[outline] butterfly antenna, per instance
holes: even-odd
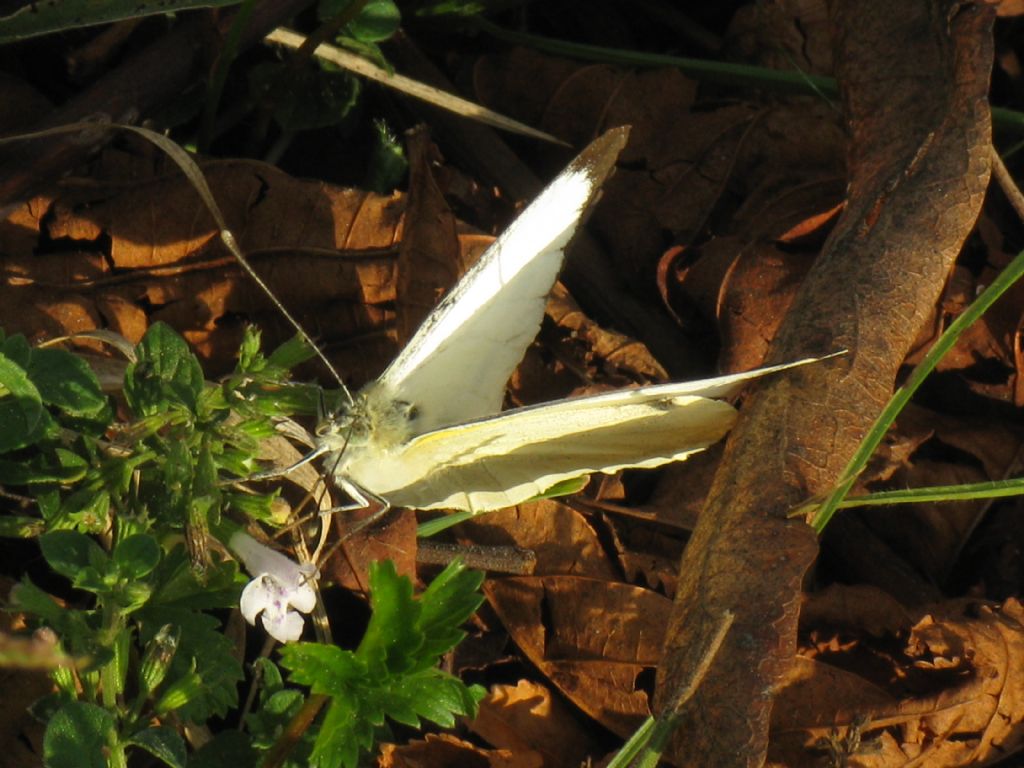
[[[319,358],[339,385],[349,406],[353,403],[353,397],[336,369],[317,344],[313,340],[298,321],[275,295],[261,277],[252,267],[244,256],[233,234],[225,227],[221,227],[220,232],[221,240],[253,281],[257,284],[282,315],[296,330],[305,343],[311,346]]]

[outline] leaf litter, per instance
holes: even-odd
[[[986,765],[1020,750],[1023,713],[1020,504],[1013,500],[935,504],[842,513],[857,523],[857,539],[826,543],[811,579],[780,578],[773,563],[787,556],[808,566],[814,550],[785,528],[725,521],[732,537],[720,543],[695,533],[722,451],[715,450],[659,473],[595,483],[581,499],[537,501],[468,522],[451,533],[462,546],[520,546],[537,554],[533,576],[491,574],[471,645],[488,651],[466,668],[495,680],[479,717],[456,736],[435,735],[384,750],[380,765],[573,765],[603,758],[651,712],[654,675],[672,677],[662,653],[674,597],[696,610],[713,611],[722,597],[676,569],[688,540],[687,565],[714,563],[734,584],[730,594],[776,634],[774,647],[756,646],[760,665],[728,645],[722,651],[733,690],[708,682],[717,707],[758,700],[766,685],[775,691],[774,707],[742,708],[743,728],[709,714],[704,738],[683,743],[715,765],[761,757],[773,765]],[[509,401],[516,404],[673,377],[752,368],[764,359],[822,248],[860,189],[846,190],[846,175],[861,170],[874,126],[858,124],[848,138],[836,105],[812,98],[758,99],[714,92],[668,68],[633,72],[517,49],[473,61],[471,72],[478,99],[578,145],[606,125],[631,123],[634,137],[589,226],[594,240],[581,246],[549,306],[549,321],[512,382]],[[0,326],[35,339],[103,327],[137,341],[150,323],[163,319],[182,331],[214,373],[226,367],[244,321],[255,321],[279,340],[289,332],[216,244],[216,230],[186,183],[160,160],[135,146],[105,149],[89,170],[15,207],[0,228],[5,287]],[[412,158],[412,193],[384,196],[294,177],[261,162],[207,160],[202,168],[251,260],[357,384],[374,376],[480,249],[481,241],[448,211],[443,192],[465,183],[422,138]],[[1021,294],[1018,286],[966,335],[940,367],[933,386],[902,416],[862,482],[862,491],[994,479],[1021,474]],[[892,342],[908,354],[879,350],[887,334],[862,333],[851,341],[878,381],[910,364],[1011,257],[1021,229],[992,193],[943,290],[934,296],[918,334]],[[726,40],[738,57],[791,69],[795,57],[808,73],[831,74],[834,54],[817,4],[749,5],[734,20]],[[368,559],[388,555],[415,573],[414,518],[404,515],[363,544],[352,544],[333,570],[336,582],[359,590]],[[623,297],[611,292],[591,317],[574,300],[576,275],[594,254],[612,263],[623,291],[670,320],[656,327],[636,327]],[[856,213],[865,233],[900,204],[891,188]],[[678,371],[679,359],[659,359],[648,350],[679,344],[704,367]],[[544,148],[538,167],[558,168],[566,153]],[[810,377],[784,385],[820,398]],[[518,201],[498,200],[489,214],[498,220]],[[820,445],[805,435],[802,445],[824,467]],[[922,589],[902,589],[893,580],[911,572]],[[867,559],[865,552],[885,552],[885,563]]]

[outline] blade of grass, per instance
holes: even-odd
[[[658,715],[649,717],[627,741],[609,764],[607,768],[656,768],[660,761],[679,722],[683,705],[691,698],[706,676],[711,665],[720,650],[725,638],[735,619],[735,614],[728,611],[722,615],[713,634],[709,637],[706,647],[695,661],[690,674],[679,688],[673,692]]]
[[[877,492],[869,494],[848,497],[837,504],[837,509],[868,506],[882,506],[898,504],[932,502],[949,502],[1001,498],[1024,494],[1024,476],[1002,480],[942,486],[934,486]]]
[[[1021,251],[961,315],[954,320],[911,373],[904,385],[898,388],[871,428],[845,469],[836,487],[823,503],[811,515],[810,523],[820,534],[839,507],[895,419],[916,391],[942,358],[955,344],[963,333],[989,309],[1002,294],[1024,275],[1024,251]],[[993,175],[1007,193],[1018,213],[1024,219],[1024,202],[997,152],[992,148]]]

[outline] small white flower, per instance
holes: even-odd
[[[284,555],[261,544],[246,533],[239,531],[231,535],[228,545],[254,577],[243,590],[240,601],[240,609],[247,622],[255,626],[256,618],[260,615],[264,627],[271,636],[283,643],[293,642],[300,637],[305,622],[300,613],[311,613],[317,599],[311,582],[316,570],[312,564],[300,565]]]

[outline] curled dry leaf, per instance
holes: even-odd
[[[508,750],[488,750],[448,734],[428,734],[425,739],[412,741],[402,745],[387,743],[381,744],[377,764],[378,768],[443,768],[447,766],[464,766],[468,768],[542,768],[543,764],[536,752],[520,756]]]
[[[845,765],[881,767],[915,765],[941,766],[988,765],[1021,748],[1024,736],[1015,724],[1024,719],[1024,610],[1017,600],[1009,600],[1000,608],[970,600],[952,601],[917,614],[916,621],[893,604],[890,598],[863,588],[834,588],[813,600],[805,627],[808,637],[833,638],[832,642],[802,647],[803,658],[780,692],[773,712],[770,763],[795,768],[822,764],[823,752],[836,754],[846,748]],[[873,626],[871,636],[857,629]]]

